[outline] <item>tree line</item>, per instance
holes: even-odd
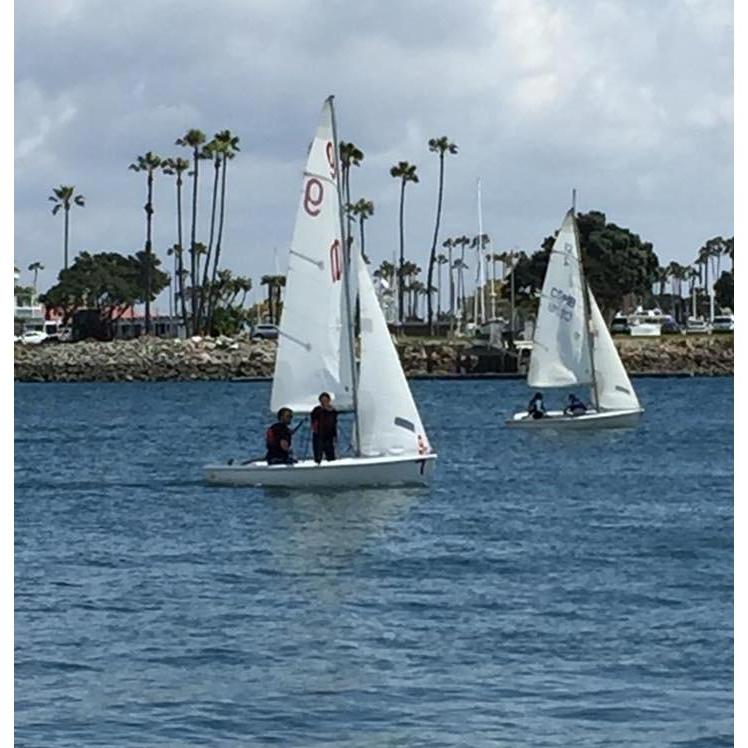
[[[133,303],[145,303],[145,332],[151,332],[151,303],[165,287],[170,286],[170,304],[189,334],[209,334],[231,323],[241,324],[243,313],[230,302],[247,296],[253,281],[220,268],[226,217],[226,202],[228,166],[240,151],[239,138],[228,130],[220,130],[209,140],[203,131],[191,128],[174,143],[188,151],[188,159],[178,155],[163,157],[151,150],[137,157],[127,168],[145,177],[145,238],[143,251],[130,256],[129,262],[140,263],[141,287],[126,294]],[[423,270],[408,259],[405,243],[406,189],[420,182],[416,164],[401,159],[388,170],[399,189],[399,253],[397,264],[384,260],[374,274],[397,288],[397,315],[400,322],[424,317],[432,331],[434,320],[465,318],[472,295],[473,305],[505,299],[513,287],[520,303],[527,303],[539,293],[553,236],[547,237],[537,252],[485,252],[491,241],[487,233],[477,236],[460,235],[440,240],[440,227],[443,214],[447,157],[458,155],[458,146],[445,135],[428,139],[426,146],[439,160],[434,221],[425,280],[419,278]],[[733,238],[714,237],[703,245],[693,265],[682,266],[674,262],[662,268],[651,244],[627,229],[608,222],[603,212],[592,211],[578,216],[581,245],[590,285],[606,311],[619,307],[628,293],[642,297],[658,282],[662,291],[669,280],[672,294],[680,295],[684,281],[708,291],[710,275],[725,290],[729,281],[720,274],[720,259],[733,253]],[[340,141],[341,182],[348,248],[353,241],[354,225],[362,252],[367,262],[365,224],[376,213],[373,201],[361,195],[352,199],[351,170],[362,166],[366,155],[355,143]],[[71,186],[61,184],[48,199],[53,202],[52,214],[64,214],[63,267],[57,285],[46,294],[46,299],[93,299],[86,289],[70,287],[85,277],[85,272],[68,273],[70,214],[73,207],[85,207],[86,199]],[[165,252],[173,261],[173,273],[164,276],[152,245],[155,181],[166,177],[173,179],[176,201],[175,241]],[[279,321],[284,275],[263,275],[260,284],[267,287],[267,315],[271,321]],[[198,212],[199,190],[206,178],[211,192],[207,231]],[[116,276],[115,268],[125,268],[103,259],[112,253],[87,254],[85,268],[101,259],[103,275]],[[469,293],[465,275],[470,269],[466,250],[475,251],[475,284]],[[184,222],[185,176],[191,181],[187,242]],[[485,283],[479,288],[481,256],[485,262]],[[501,277],[496,295],[496,265],[501,263]],[[201,164],[208,162],[213,170],[202,176]],[[120,293],[95,298],[125,298]],[[447,273],[447,287],[443,288],[443,268]]]

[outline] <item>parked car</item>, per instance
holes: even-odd
[[[712,325],[712,331],[715,333],[734,332],[734,315],[722,315],[714,317]]]
[[[252,339],[278,339],[278,328],[275,324],[265,323],[261,323],[254,326],[251,335]]]
[[[59,342],[72,342],[73,338],[72,333],[72,329],[68,327],[60,328],[58,335]]]
[[[709,329],[708,324],[703,319],[699,318],[689,317],[687,321],[686,328],[686,333],[708,333]]]
[[[630,327],[627,318],[623,316],[617,316],[613,318],[610,327],[610,332],[614,334],[630,334]]]
[[[681,326],[676,322],[672,319],[668,319],[661,323],[661,334],[676,334],[681,332]]]
[[[37,345],[45,342],[48,338],[47,334],[40,330],[31,330],[22,334],[21,339],[21,343],[29,345]]]

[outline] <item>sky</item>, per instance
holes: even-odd
[[[222,264],[259,282],[262,274],[285,271],[306,153],[325,96],[335,94],[340,138],[358,144],[366,158],[351,175],[352,197],[373,200],[376,214],[367,223],[367,252],[376,263],[392,257],[398,246],[398,184],[388,172],[399,159],[416,163],[420,181],[406,189],[406,255],[425,268],[434,228],[439,159],[427,149],[428,138],[447,135],[460,151],[446,160],[444,205],[440,238],[477,233],[476,179],[482,179],[483,225],[497,253],[514,247],[531,253],[559,226],[576,187],[578,211],[597,210],[651,242],[661,262],[691,262],[706,238],[733,235],[733,17],[729,0],[486,0],[385,2],[324,0],[215,0],[210,5],[189,0],[131,0],[127,4],[98,0],[25,0],[15,6],[15,261],[30,283],[29,263],[40,260],[39,291],[53,284],[63,261],[63,216],[53,216],[47,199],[55,185],[72,184],[86,197],[86,207],[71,212],[71,250],[135,252],[144,246],[145,177],[127,169],[136,156],[150,150],[162,156],[189,155],[173,142],[191,127],[212,134],[226,127],[239,136],[241,151],[229,167],[227,213]],[[172,179],[158,176],[155,184],[154,249],[169,267],[165,249],[175,242],[175,199]],[[202,180],[198,236],[207,243],[210,184]]]

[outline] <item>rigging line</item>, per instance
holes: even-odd
[[[289,249],[289,254],[294,255],[316,266],[320,270],[324,270],[324,264],[322,261],[316,260],[308,256],[293,249]]]
[[[299,345],[308,351],[311,351],[312,347],[310,343],[301,340],[279,329],[278,332],[279,336],[286,338]]]

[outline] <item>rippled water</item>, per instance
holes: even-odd
[[[636,385],[647,411],[638,431],[557,437],[509,432],[501,420],[529,395],[522,381],[415,382],[412,386],[440,460],[431,489],[282,494],[203,486],[199,466],[208,459],[257,452],[266,420],[269,385],[216,383],[17,385],[15,391],[16,738],[19,746],[345,745],[350,746],[732,746],[732,379],[639,379]]]

